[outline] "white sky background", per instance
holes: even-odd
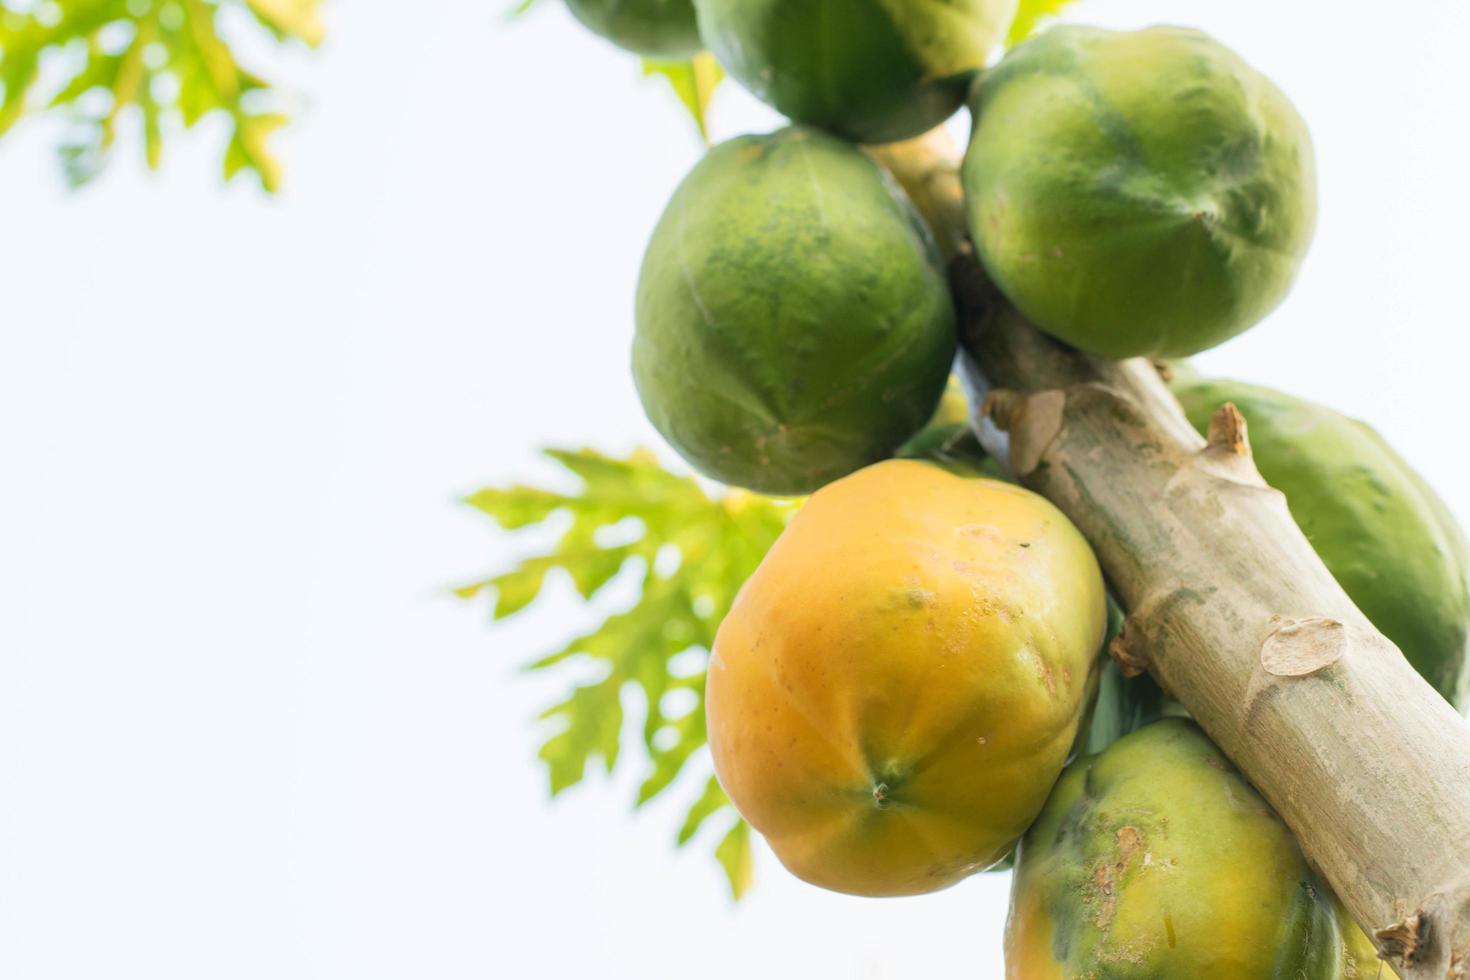
[[[561,585],[533,619],[493,629],[483,609],[444,598],[443,588],[500,566],[514,545],[453,499],[483,483],[548,476],[535,447],[589,445],[617,453],[653,440],[626,370],[635,274],[648,231],[699,148],[671,95],[639,77],[636,62],[583,32],[554,0],[516,25],[499,15],[511,0],[331,5],[328,45],[286,67],[309,100],[281,141],[288,183],[278,200],[217,181],[218,130],[174,141],[161,176],[143,173],[131,129],[111,173],[80,194],[61,189],[46,124],[23,126],[0,144],[0,829],[0,975],[18,980],[614,977],[997,978],[1007,880],[989,875],[925,899],[868,901],[827,894],[789,879],[762,850],[756,890],[734,908],[703,840],[676,857],[670,845],[688,795],[630,814],[637,767],[547,803],[532,717],[565,683],[514,672],[590,619]],[[1130,28],[1164,20],[1206,28],[1279,81],[1310,122],[1320,159],[1322,214],[1316,243],[1293,297],[1256,330],[1198,359],[1206,370],[1273,384],[1368,418],[1470,519],[1470,474],[1461,419],[1466,373],[1468,7],[1441,0],[1318,21],[1311,3],[1088,0],[1070,18]],[[729,83],[713,106],[717,136],[773,126],[775,118]]]

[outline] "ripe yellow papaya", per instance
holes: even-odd
[[[805,504],[744,586],[718,631],[707,674],[707,723],[716,774],[734,804],[795,875],[825,888],[862,895],[910,895],[943,888],[1002,859],[1035,817],[1071,751],[1092,680],[1106,617],[1102,577],[1094,555],[1077,529],[1042,496],[1001,481],[958,476],[937,464],[889,459],[819,489]]]
[[[1173,978],[1236,980],[1357,980],[1393,976],[1325,883],[1309,869],[1294,839],[1279,818],[1192,721],[1167,717],[1126,736],[1099,755],[1085,756],[1070,765],[1019,847],[1005,941],[1007,976],[1013,980]]]

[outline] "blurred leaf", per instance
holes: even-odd
[[[1009,48],[1021,42],[1034,33],[1043,21],[1060,15],[1062,11],[1077,0],[1020,0],[1017,13],[1005,39],[1005,46]]]
[[[601,757],[606,771],[611,772],[617,761],[623,715],[620,696],[621,680],[611,676],[598,684],[576,687],[567,700],[551,707],[541,714],[541,719],[553,719],[563,723],[560,731],[548,738],[538,754],[548,767],[551,795],[555,796],[583,779],[588,761],[594,757]]]
[[[478,491],[466,499],[469,504],[490,516],[505,530],[514,530],[543,521],[552,513],[562,506],[564,498],[558,494],[532,487],[515,486],[505,489],[488,488]]]
[[[751,883],[753,868],[749,829],[748,823],[739,819],[716,848],[716,857],[724,869],[734,898],[739,900]]]
[[[681,847],[694,837],[707,818],[729,805],[729,801],[716,779],[712,776],[707,783],[705,791],[690,808],[677,837],[677,842]]]
[[[258,20],[280,40],[296,37],[312,45],[320,44],[324,35],[324,27],[319,14],[320,0],[246,0],[247,4]]]
[[[724,77],[723,69],[709,52],[701,52],[688,61],[670,62],[644,59],[643,65],[644,75],[659,75],[664,77],[693,118],[703,140],[708,143],[707,110],[714,91]]]
[[[541,750],[553,795],[582,781],[594,762],[610,773],[624,754],[621,737],[628,695],[640,701],[641,735],[637,743],[646,770],[634,804],[639,807],[668,790],[694,767],[704,790],[692,803],[677,837],[683,846],[716,814],[734,811],[711,774],[706,747],[703,667],[718,627],[739,590],[784,527],[797,504],[733,490],[711,495],[695,479],[668,472],[645,450],[622,460],[589,451],[548,450],[546,454],[580,481],[571,493],[525,485],[477,490],[465,501],[507,530],[529,529],[566,518],[554,541],[503,570],[455,591],[464,598],[491,596],[496,619],[530,610],[548,581],[561,575],[589,602],[625,570],[631,571],[638,596],[629,608],[607,615],[592,629],[528,665],[531,670],[555,669],[572,661],[597,663],[597,679],[574,686],[566,698],[548,707],[540,716],[553,726]],[[715,852],[737,897],[750,884],[749,833],[739,818]]]
[[[57,0],[21,6],[13,0],[0,0],[0,135],[26,115],[60,115],[70,129],[59,148],[65,174],[72,184],[86,183],[105,167],[114,143],[119,119],[134,114],[141,123],[145,161],[152,170],[160,165],[166,134],[215,114],[226,118],[229,128],[222,167],[227,179],[245,171],[255,174],[265,189],[272,192],[280,185],[280,165],[267,145],[270,134],[286,122],[282,99],[269,83],[242,66],[218,30],[219,19],[229,10],[242,10],[278,42],[320,43],[324,30],[319,16],[320,0]]]

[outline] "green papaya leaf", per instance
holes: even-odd
[[[723,69],[709,52],[701,52],[688,61],[669,62],[644,59],[643,65],[644,74],[662,76],[672,88],[695,122],[701,138],[707,143],[709,139],[707,124],[708,107],[714,92],[724,77]]]
[[[325,31],[319,10],[320,0],[246,0],[247,5],[258,21],[275,35],[278,40],[285,40],[296,37],[311,45],[317,45],[322,41]]]
[[[707,782],[705,792],[696,800],[687,813],[685,821],[678,834],[677,843],[681,847],[690,841],[709,817],[730,805],[727,797],[715,778],[711,777]]]
[[[1042,22],[1060,15],[1062,11],[1077,0],[1020,0],[1019,6],[1004,43],[1007,48],[1014,46],[1033,34]]]
[[[753,863],[750,839],[750,830],[748,824],[742,820],[737,821],[716,848],[716,857],[725,871],[734,899],[739,900],[750,885],[753,875]]]
[[[750,885],[750,835],[714,779],[706,746],[703,669],[718,627],[740,588],[785,526],[797,503],[732,490],[710,492],[695,478],[670,473],[646,450],[619,459],[590,451],[547,450],[548,454],[580,484],[571,492],[524,485],[476,490],[464,501],[512,533],[563,521],[555,539],[501,571],[455,590],[463,599],[490,598],[496,619],[528,613],[550,581],[567,581],[587,601],[600,604],[604,588],[628,569],[635,577],[637,596],[628,608],[608,612],[594,628],[531,663],[527,670],[555,670],[572,661],[594,661],[603,669],[596,680],[581,683],[540,715],[549,728],[541,752],[553,796],[583,781],[593,764],[610,773],[632,749],[621,743],[627,695],[633,695],[642,723],[636,749],[645,769],[634,804],[638,808],[675,787],[701,786],[676,836],[681,847],[697,836],[714,816],[729,813],[736,821],[716,847],[716,855],[737,898]]]
[[[318,44],[325,32],[319,14],[320,0],[59,0],[20,7],[0,0],[0,136],[26,116],[64,115],[71,133],[58,149],[66,178],[75,186],[91,180],[107,165],[121,120],[134,115],[141,123],[144,159],[151,170],[161,165],[165,135],[212,115],[224,116],[229,123],[222,170],[227,180],[245,171],[254,174],[268,192],[279,188],[282,168],[268,145],[271,134],[287,121],[284,100],[269,82],[243,66],[217,29],[221,16],[240,9],[276,43]]]

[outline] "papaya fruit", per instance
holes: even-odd
[[[939,466],[914,460],[887,460],[828,485],[808,499],[744,586],[716,634],[706,680],[707,729],[716,773],[730,799],[793,874],[827,889],[869,896],[917,894],[945,887],[1004,858],[1036,815],[1073,748],[1106,618],[1101,572],[1088,545],[1073,525],[1044,498],[1007,482],[958,476]]]
[[[1419,673],[1462,713],[1470,704],[1470,552],[1463,530],[1438,495],[1371,427],[1325,407],[1263,387],[1222,380],[1176,377],[1173,388],[1192,424],[1203,433],[1216,409],[1230,401],[1245,416],[1254,460],[1266,483],[1283,492],[1294,519],[1349,597],[1380,631],[1396,644]]]
[[[692,0],[565,0],[575,18],[593,32],[627,50],[654,59],[678,60],[691,57],[702,49],[695,12]]]
[[[1199,31],[1166,26],[1126,33],[1066,24],[1024,41],[976,83],[972,101],[975,123],[962,170],[969,227],[984,268],[1011,302],[1042,330],[1082,350],[1105,356],[1182,356],[1212,347],[1254,325],[1285,297],[1314,234],[1316,207],[1313,149],[1305,124],[1280,90],[1230,50]]]
[[[1348,980],[1391,975],[1326,884],[1309,868],[1290,832],[1266,803],[1191,720],[1166,717],[1125,736],[1101,754],[1083,756],[1069,766],[1018,849],[1005,942],[1007,976],[1013,980],[1215,978],[1234,980]]]
[[[1008,27],[1016,11],[1017,0],[696,0],[699,25],[707,46],[729,73],[749,90],[795,122],[820,127],[857,142],[882,143],[914,137],[946,120],[963,102],[968,86]]]
[[[697,470],[716,480],[770,494],[801,495],[872,462],[885,458],[923,426],[941,397],[956,350],[955,311],[940,259],[927,229],[896,185],[861,150],[819,131],[791,127],[772,135],[735,138],[712,149],[679,186],[656,227],[645,254],[637,287],[633,371],[638,392],[652,424]]]

